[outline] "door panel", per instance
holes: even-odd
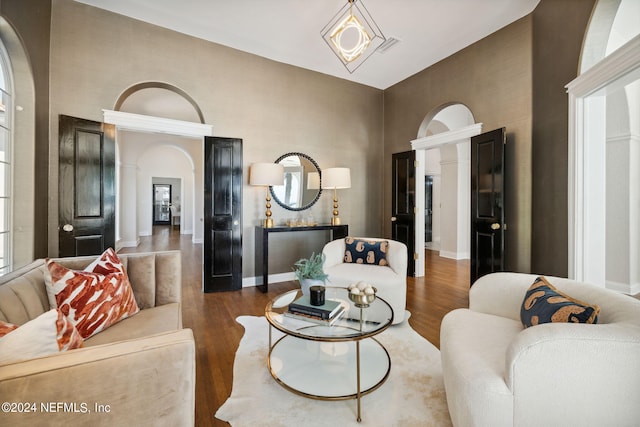
[[[433,176],[426,176],[425,179],[425,242],[432,242],[433,236]]]
[[[106,248],[115,246],[115,126],[62,115],[59,118],[59,256],[63,257],[70,256],[97,255],[103,252]]]
[[[472,285],[480,277],[486,274],[504,269],[504,230],[506,226],[504,220],[504,160],[505,128],[495,130],[471,138],[472,149],[471,158],[471,268],[470,280]]]
[[[169,225],[171,222],[171,215],[170,206],[172,202],[172,186],[168,184],[153,184],[153,212],[152,225]]]
[[[231,138],[205,137],[205,180],[204,195],[205,199],[204,250],[204,274],[203,287],[204,292],[235,290],[242,288],[242,140]]]
[[[415,151],[410,151],[406,152],[392,154],[392,239],[407,244],[408,254],[407,275],[414,276],[415,272],[415,264],[414,260],[415,244]]]

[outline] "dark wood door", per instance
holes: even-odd
[[[204,292],[209,292],[237,290],[242,288],[242,140],[233,138],[205,137],[204,231],[204,273],[203,288]]]
[[[107,248],[115,246],[115,126],[108,124],[60,115],[59,122],[59,257],[71,256],[96,255],[101,253]]]
[[[407,275],[414,276],[415,272],[415,264],[414,260],[415,248],[415,151],[409,151],[408,152],[396,153],[392,155],[392,239],[405,243],[408,250],[408,258]]]
[[[506,226],[504,222],[504,162],[505,128],[495,130],[471,138],[471,270],[470,279],[472,284],[480,277],[486,274],[504,269],[504,230]]]

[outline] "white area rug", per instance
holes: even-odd
[[[227,421],[234,427],[268,426],[273,427],[303,426],[307,427],[348,426],[421,426],[451,426],[445,398],[439,350],[411,328],[407,320],[401,324],[393,326],[375,337],[388,349],[391,360],[391,371],[389,377],[381,387],[362,398],[362,422],[356,422],[357,406],[355,399],[339,401],[321,401],[298,396],[286,390],[273,379],[266,365],[268,350],[268,323],[264,317],[242,316],[235,319],[246,329],[234,361],[233,387],[231,395],[215,414],[216,418]]]

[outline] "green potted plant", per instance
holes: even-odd
[[[311,286],[322,285],[323,287],[328,275],[323,272],[323,264],[325,260],[324,254],[320,253],[316,254],[312,253],[311,257],[307,258],[302,258],[295,262],[294,264],[296,268],[294,269],[296,276],[300,283],[303,295],[309,295],[309,290]]]

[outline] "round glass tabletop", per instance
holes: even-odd
[[[332,300],[340,302],[345,311],[330,324],[319,324],[297,318],[290,317],[288,311],[289,305],[303,295],[300,290],[292,290],[276,297],[268,303],[265,309],[265,316],[270,324],[275,328],[287,334],[300,338],[319,341],[350,341],[362,339],[378,334],[390,326],[393,320],[393,311],[389,304],[383,299],[378,297],[366,307],[357,307],[349,298],[349,292],[346,288],[334,287],[325,287],[325,300]]]

